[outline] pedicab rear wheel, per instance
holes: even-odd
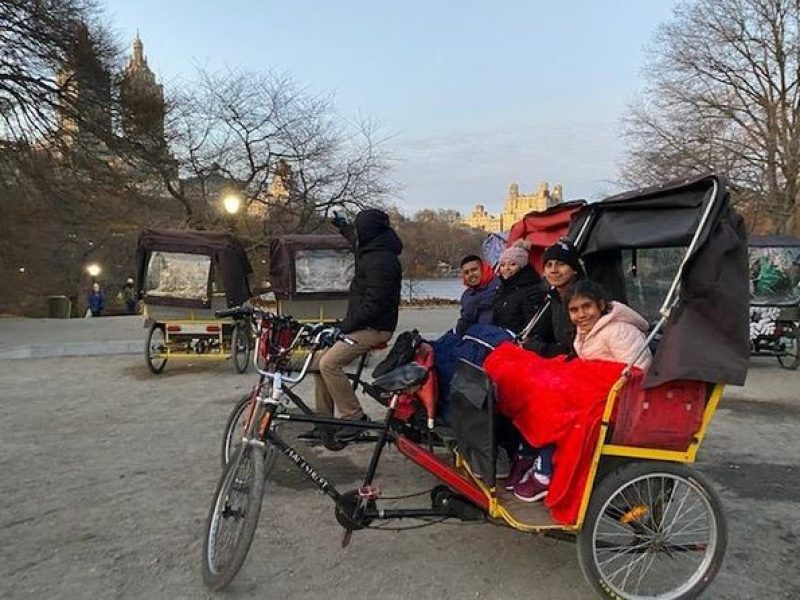
[[[785,344],[785,353],[778,355],[777,359],[781,367],[790,370],[796,370],[800,364],[800,344],[798,341],[798,328],[795,327],[788,331],[781,338]]]
[[[582,529],[578,534],[577,543],[579,563],[587,580],[601,596],[609,598],[674,600],[696,598],[713,580],[722,564],[727,542],[727,528],[719,497],[703,476],[685,464],[651,461],[641,461],[626,464],[605,477],[593,492]]]
[[[145,348],[145,357],[147,366],[153,374],[159,374],[163,372],[167,361],[166,357],[154,356],[166,352],[166,338],[164,325],[154,323],[150,328],[146,341]]]

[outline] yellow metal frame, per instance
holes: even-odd
[[[576,525],[566,528],[578,530],[582,527],[593,489],[601,456],[613,456],[634,459],[691,463],[695,461],[697,452],[706,434],[711,421],[724,391],[724,385],[715,384],[704,409],[701,425],[686,451],[679,451],[609,444],[605,442],[608,432],[610,419],[618,397],[622,389],[627,382],[627,376],[623,375],[614,385],[609,393],[602,418],[598,440],[583,495]]]
[[[154,322],[165,326],[165,342],[169,342],[170,334],[168,330],[168,325],[192,325],[196,326],[211,325],[215,325],[220,326],[220,331],[216,334],[211,332],[199,333],[196,335],[214,336],[218,336],[220,340],[221,348],[223,343],[223,326],[234,326],[236,322],[229,318],[221,319],[197,318],[196,319],[194,309],[188,308],[189,318],[179,319],[151,319]],[[152,358],[180,359],[201,360],[228,360],[232,355],[232,351],[225,352],[221,351],[217,353],[200,354],[188,352],[171,351],[168,346],[165,353],[151,354]],[[146,304],[143,311],[143,315],[145,319],[150,319],[148,310]]]
[[[489,503],[488,513],[491,518],[503,521],[511,527],[517,530],[534,533],[550,530],[557,530],[562,531],[576,529],[571,526],[566,526],[554,523],[549,525],[530,525],[522,522],[515,518],[499,501],[496,494],[496,487],[490,487],[486,485],[484,481],[477,477],[473,472],[467,461],[458,452],[454,450],[456,467],[464,470],[475,485],[479,487],[485,495]]]
[[[583,494],[577,522],[572,525],[529,525],[516,520],[497,499],[496,488],[487,486],[482,480],[475,476],[467,461],[455,450],[455,467],[463,469],[477,486],[483,491],[489,502],[489,517],[503,521],[516,530],[536,533],[556,530],[570,532],[577,532],[582,528],[594,486],[600,461],[603,456],[613,456],[634,459],[691,463],[695,461],[697,452],[705,436],[723,393],[724,385],[715,384],[704,409],[701,425],[686,451],[678,451],[609,444],[605,443],[610,423],[610,419],[619,396],[628,379],[624,375],[614,384],[607,397],[600,428],[598,439]]]

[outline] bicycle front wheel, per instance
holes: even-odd
[[[258,523],[265,483],[264,466],[265,454],[263,450],[250,445],[244,445],[239,451],[221,477],[207,520],[203,549],[203,561],[202,570],[204,583],[210,590],[217,591],[223,589],[233,580],[243,564],[248,552]]]
[[[233,328],[231,336],[231,350],[232,360],[237,373],[242,374],[246,372],[249,366],[251,354],[251,342],[247,323],[243,322],[238,322]]]
[[[220,455],[222,467],[224,470],[241,447],[243,437],[247,430],[254,402],[250,393],[241,397],[229,415],[224,431]],[[272,445],[268,445],[266,449],[264,475],[269,476],[279,452]],[[270,428],[276,430],[279,424],[273,418],[270,423]]]

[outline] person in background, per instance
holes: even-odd
[[[472,325],[479,323],[491,323],[493,316],[493,305],[500,283],[491,266],[476,255],[468,255],[461,260],[460,271],[466,289],[462,294],[460,300],[461,311],[460,316],[455,328],[455,333],[462,335]]]
[[[125,307],[126,314],[131,315],[135,314],[137,301],[134,281],[132,277],[128,277],[122,291],[122,297]]]
[[[105,306],[105,298],[98,282],[93,283],[92,288],[88,295],[87,301],[91,316],[96,317],[101,316],[103,310]]]

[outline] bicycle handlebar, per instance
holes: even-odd
[[[254,308],[247,306],[241,306],[220,310],[215,311],[215,317],[220,318],[225,318],[229,317],[240,318],[252,314]]]

